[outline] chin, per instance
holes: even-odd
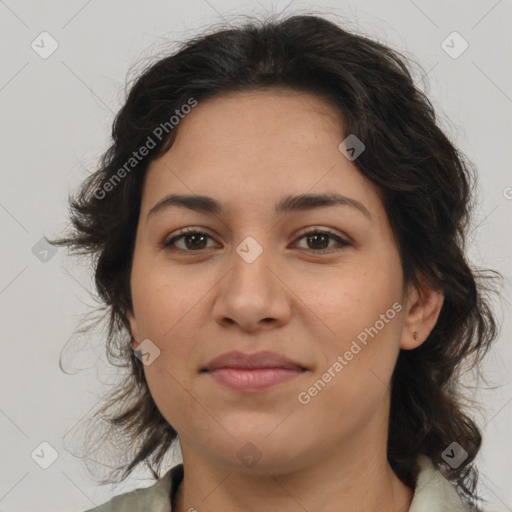
[[[300,464],[299,460],[304,453],[305,441],[301,441],[297,433],[276,429],[277,422],[271,425],[266,424],[259,430],[253,424],[251,428],[239,429],[238,433],[227,440],[225,437],[222,443],[215,442],[215,457],[219,459],[232,470],[245,473],[267,473],[276,474],[289,471]],[[290,443],[291,438],[294,442]]]

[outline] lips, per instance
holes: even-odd
[[[214,381],[222,386],[241,393],[253,393],[265,391],[275,386],[293,380],[308,370],[290,359],[273,352],[265,351],[249,354],[235,351],[224,354],[212,360],[201,372],[206,372]]]
[[[279,368],[291,370],[306,370],[301,365],[279,354],[268,351],[263,351],[255,353],[246,353],[238,351],[233,351],[219,356],[210,361],[202,371],[211,371],[223,368],[230,368],[252,370],[258,369]]]

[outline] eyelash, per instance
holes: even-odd
[[[194,250],[178,248],[172,245],[178,240],[191,235],[200,234],[205,235],[211,239],[213,238],[206,232],[201,231],[194,228],[184,228],[175,236],[165,241],[162,245],[162,247],[170,251],[176,252],[199,253],[207,249],[200,249]],[[345,247],[350,246],[351,244],[337,235],[330,231],[325,229],[319,229],[315,228],[300,235],[297,240],[303,239],[308,236],[321,234],[326,235],[337,242],[338,246],[336,250],[340,250]],[[311,249],[304,249],[314,253],[321,254],[332,252],[332,248],[328,249],[323,249],[319,250]]]

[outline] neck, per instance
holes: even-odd
[[[187,512],[193,510],[204,512],[214,512],[220,510],[228,512],[268,510],[271,502],[272,509],[287,512],[301,510],[359,512],[363,511],[402,512],[408,511],[414,492],[399,480],[387,462],[385,450],[376,453],[371,450],[350,449],[331,450],[331,457],[316,459],[314,464],[305,465],[290,472],[273,473],[269,468],[256,471],[257,465],[250,470],[221,467],[210,459],[199,457],[187,447],[182,446],[185,474],[174,500],[173,512]]]

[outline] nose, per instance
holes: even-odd
[[[231,259],[232,267],[220,284],[213,311],[215,319],[222,327],[237,326],[241,329],[252,333],[262,330],[272,329],[285,324],[289,321],[291,314],[291,291],[272,251],[258,244],[263,250],[254,260],[250,253],[255,250],[254,238],[246,245],[242,244],[238,247],[238,251],[234,251]]]

